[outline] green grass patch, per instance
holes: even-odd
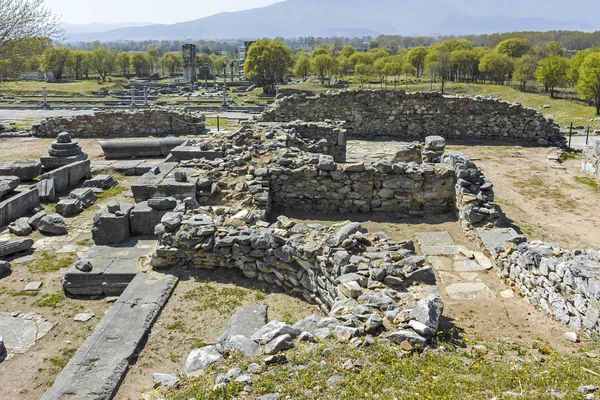
[[[128,82],[128,80],[119,78],[111,78],[112,82],[99,83],[96,79],[73,81],[61,83],[53,83],[30,81],[4,82],[0,83],[0,92],[16,95],[41,95],[43,86],[45,86],[49,95],[73,96],[74,97],[85,95],[91,95],[94,91],[113,90],[119,90],[123,89],[123,84]],[[49,96],[48,100],[52,102],[52,96]]]
[[[44,307],[57,308],[60,304],[65,298],[63,293],[59,292],[59,293],[48,294],[44,294],[41,298],[34,302],[33,305],[39,307]]]
[[[9,291],[8,294],[13,297],[31,297],[35,296],[39,294],[39,290],[32,291],[28,291],[20,290],[21,291],[11,290],[13,291]]]
[[[72,256],[65,257],[59,258],[57,254],[52,253],[45,251],[40,254],[40,255],[35,261],[34,263],[29,266],[30,272],[43,273],[57,271],[61,269],[69,267],[74,261],[74,257]]]
[[[105,199],[117,196],[127,191],[128,189],[127,187],[119,185],[118,185],[108,189],[101,193],[97,195],[98,200],[99,199]]]
[[[87,239],[83,239],[75,243],[79,246],[90,246],[94,243],[93,242],[91,238],[85,238]]]
[[[264,298],[264,293],[258,291],[235,287],[219,287],[213,284],[204,282],[199,284],[196,288],[191,290],[184,294],[184,299],[192,301],[196,309],[201,312],[207,310],[215,310],[220,313],[230,313],[242,305],[244,300],[257,301],[257,298]]]
[[[594,191],[600,191],[600,186],[596,180],[590,177],[582,177],[578,176],[574,178],[577,183],[581,184],[586,186]]]

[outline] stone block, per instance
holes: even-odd
[[[55,186],[54,179],[43,179],[36,184],[39,194],[39,198],[41,202],[45,202],[54,203],[57,199]]]
[[[96,213],[93,219],[92,234],[94,242],[98,245],[106,245],[123,243],[131,237],[130,220],[130,214],[135,205],[132,204],[120,203],[118,206],[119,210],[114,213],[109,212],[108,207],[103,209]]]
[[[38,230],[42,233],[57,235],[63,235],[67,234],[67,227],[65,223],[64,219],[61,215],[57,214],[52,214],[43,217],[38,224]]]
[[[0,176],[0,199],[4,197],[10,193],[15,189],[17,188],[20,182],[20,178],[19,178],[15,176]]]
[[[69,195],[69,199],[74,199],[79,200],[84,208],[88,208],[96,202],[97,198],[96,194],[94,192],[91,188],[78,188],[71,191]]]
[[[17,253],[29,250],[33,246],[34,242],[33,239],[22,239],[18,240],[12,240],[0,242],[0,257],[8,256]]]
[[[9,232],[18,236],[27,236],[33,232],[32,228],[28,222],[29,218],[25,217],[21,217],[12,223],[8,225]]]
[[[137,236],[154,235],[155,227],[160,223],[162,218],[169,210],[157,210],[149,207],[148,202],[141,202],[136,204],[134,208],[131,211],[130,220],[132,236]]]
[[[81,186],[85,188],[96,188],[100,189],[105,190],[109,189],[117,185],[117,183],[112,176],[108,175],[97,175],[83,182]]]
[[[83,210],[83,206],[80,200],[75,198],[69,198],[71,199],[60,200],[56,205],[56,213],[64,217],[72,217],[82,212]]]
[[[54,183],[56,192],[60,192],[77,185],[85,178],[89,176],[90,172],[91,164],[89,160],[84,160],[71,163],[62,167],[46,173],[41,176],[41,180],[50,179],[54,179]]]
[[[5,176],[14,176],[19,177],[23,181],[32,181],[41,174],[41,170],[42,166],[39,161],[13,161],[11,162],[4,162],[0,163],[0,175]]]
[[[0,226],[5,226],[21,217],[26,215],[40,205],[39,196],[37,188],[35,188],[28,191],[20,193],[0,202]]]

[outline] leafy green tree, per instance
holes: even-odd
[[[573,85],[577,84],[579,80],[579,72],[582,65],[585,59],[589,52],[583,51],[579,51],[570,59],[570,63],[569,70],[567,76],[568,82]]]
[[[538,61],[531,55],[527,54],[522,57],[516,60],[514,66],[514,70],[513,79],[521,83],[521,87],[525,87],[528,81],[534,80],[536,79],[535,75],[538,65]]]
[[[130,56],[131,62],[131,66],[134,71],[136,76],[141,77],[149,75],[152,68],[151,65],[151,60],[149,56],[145,53],[141,52],[133,52]]]
[[[155,47],[149,47],[146,49],[146,53],[149,58],[151,65],[151,70],[153,74],[158,67],[159,67],[160,61],[160,54],[157,48]]]
[[[425,60],[428,54],[428,49],[423,46],[419,46],[410,50],[408,54],[408,62],[414,67],[416,72],[416,76],[421,76],[424,72],[425,64]]]
[[[71,50],[67,47],[50,47],[44,51],[42,58],[41,66],[43,70],[47,72],[50,71],[53,73],[54,79],[61,80],[66,67],[68,66],[69,58],[71,54]]]
[[[531,51],[531,46],[528,40],[523,38],[512,38],[501,41],[495,49],[498,53],[506,55],[513,58],[521,58],[526,54]]]
[[[162,69],[167,71],[170,76],[174,75],[176,71],[181,71],[183,67],[183,55],[179,52],[167,52],[161,57],[160,62]]]
[[[315,74],[319,76],[322,85],[324,84],[327,76],[331,77],[337,70],[337,62],[335,58],[329,54],[318,54],[320,55],[313,56],[311,60],[311,69]]]
[[[369,80],[373,73],[373,69],[372,65],[364,63],[357,63],[354,69],[354,73],[359,79],[361,87],[363,86],[364,82]]]
[[[291,50],[280,41],[271,41],[267,39],[262,39],[253,43],[248,52],[244,67],[245,74],[249,80],[256,81],[263,89],[264,93],[270,93],[275,91],[275,86],[278,82],[282,81],[284,76],[288,71],[293,62],[293,56]]]
[[[489,52],[483,56],[480,61],[479,68],[480,72],[486,75],[491,80],[498,84],[503,84],[506,79],[513,73],[514,67],[514,61],[507,55],[495,52]]]
[[[350,57],[341,56],[337,58],[338,64],[338,71],[341,76],[345,76],[350,74],[352,71],[354,67],[354,65],[351,60]]]
[[[2,51],[0,53],[0,78],[7,77],[15,79],[20,79],[23,73],[34,70],[40,70],[41,62],[41,56],[46,49],[50,47],[50,41],[45,38],[23,38],[4,42]]]
[[[545,59],[540,62],[535,74],[537,80],[545,86],[550,92],[550,96],[554,98],[554,88],[565,85],[567,81],[569,68],[570,64],[568,59],[556,55]]]
[[[342,57],[348,58],[353,55],[356,51],[354,47],[350,45],[347,45],[341,50],[340,55]]]
[[[108,75],[114,71],[115,67],[116,53],[104,48],[100,48],[95,50],[91,53],[90,60],[90,65],[93,70],[99,75],[103,82],[105,82]]]
[[[439,77],[441,82],[441,92],[444,93],[446,81],[449,79],[451,72],[452,65],[451,60],[451,53],[445,46],[442,45],[438,46],[432,46],[425,60],[425,64],[431,75],[432,81],[434,77]]]
[[[319,55],[324,55],[331,54],[331,50],[332,50],[329,46],[325,45],[321,45],[313,50],[312,55],[313,57]]]
[[[212,70],[212,60],[209,55],[204,53],[196,54],[197,65],[199,69],[199,79],[208,79],[210,74]]]
[[[441,43],[445,48],[451,52],[457,51],[460,50],[470,50],[474,47],[473,46],[471,42],[465,39],[463,39],[452,38],[446,40]]]
[[[298,76],[302,77],[303,80],[306,80],[310,72],[311,68],[311,59],[310,55],[306,52],[303,51],[298,54],[294,67],[294,74]]]
[[[129,54],[128,53],[123,51],[124,52],[119,52],[115,60],[116,66],[122,74],[124,76],[122,77],[126,77],[129,71],[131,64],[131,58]]]
[[[451,52],[451,62],[454,78],[459,81],[465,81],[469,78],[475,80],[476,76],[473,72],[478,69],[479,59],[476,51],[469,49],[462,49]]]
[[[90,53],[88,51],[78,50],[76,51],[72,51],[71,54],[69,67],[75,74],[76,81],[82,78],[84,74],[84,70],[89,58]]]
[[[591,100],[594,102],[596,109],[596,114],[600,116],[600,52],[593,52],[586,56],[581,66],[579,76],[578,89],[579,93],[587,99]]]

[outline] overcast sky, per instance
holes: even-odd
[[[62,22],[73,24],[84,24],[96,22],[105,23],[120,23],[127,22],[144,23],[148,22],[169,24],[173,23],[193,20],[225,11],[235,11],[264,6],[278,2],[278,0],[170,0],[166,1],[148,0],[102,0],[98,2],[92,2],[88,0],[46,0],[47,5],[52,8],[55,13],[62,16]]]

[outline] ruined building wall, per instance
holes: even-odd
[[[600,138],[594,138],[589,144],[587,148],[583,150],[582,159],[582,171],[587,174],[595,176],[600,177]]]
[[[282,98],[275,102],[274,106],[262,114],[262,121],[283,122],[298,120],[308,121],[343,120],[350,136],[366,137],[385,136],[419,139],[432,135],[439,135],[447,139],[507,139],[544,144],[562,141],[564,137],[555,123],[534,110],[525,108],[518,104],[513,104],[495,100],[445,96],[440,93],[414,93],[410,94],[400,91],[360,90],[350,90],[346,91],[324,93],[314,97],[307,97],[303,95],[294,95]]]
[[[91,115],[82,115],[70,117],[51,117],[32,127],[33,136],[55,138],[60,132],[68,132],[76,137],[105,136],[139,136],[181,134],[201,134],[205,129],[205,118],[201,114],[179,111],[174,109],[157,107],[148,109],[138,110],[99,111]]]
[[[196,46],[193,44],[186,44],[182,46],[182,53],[184,65],[183,64],[184,76],[184,83],[193,84],[197,82],[197,76],[196,69],[197,71],[196,60]]]
[[[303,151],[314,153],[331,155],[336,162],[346,162],[347,146],[347,131],[338,125],[334,124],[319,122],[318,123],[312,122],[296,121],[282,125],[282,128],[288,131],[287,147],[295,147]]]

